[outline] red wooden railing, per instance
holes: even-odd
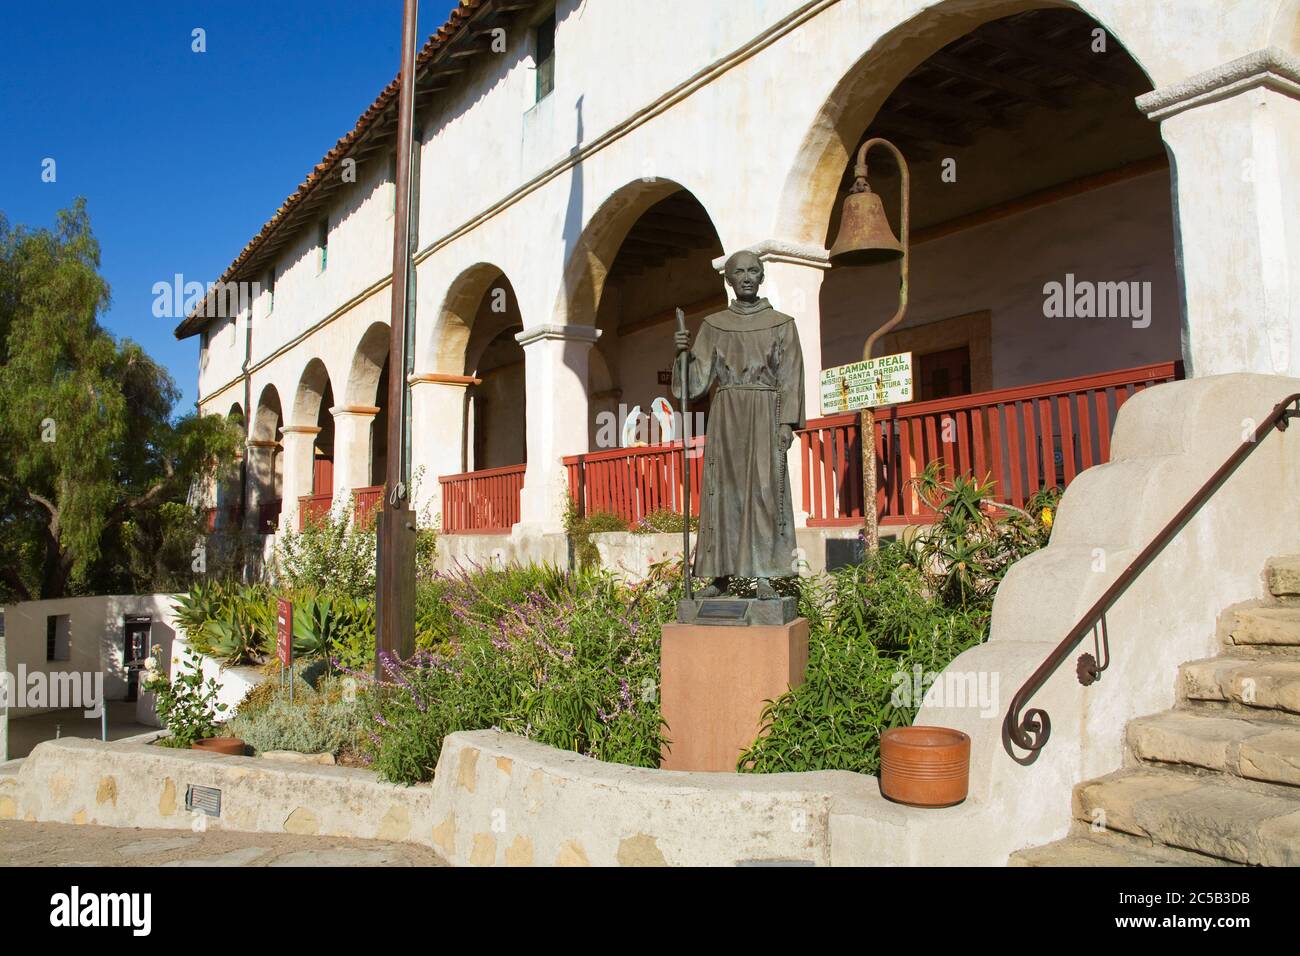
[[[658,510],[682,512],[683,458],[681,441],[674,443],[637,447],[610,449],[564,458],[563,462],[567,468],[570,493],[581,513],[613,512],[631,524]],[[704,436],[692,437],[691,508],[693,514],[699,513]]]
[[[367,529],[374,524],[376,511],[382,501],[384,490],[384,485],[376,485],[353,490],[354,514],[354,525],[359,528]]]
[[[1067,486],[1081,470],[1109,460],[1111,431],[1118,410],[1130,396],[1145,388],[1181,377],[1181,364],[1171,362],[956,397],[877,409],[874,442],[879,469],[877,507],[883,523],[907,523],[930,515],[910,483],[932,461],[941,460],[946,478],[959,474],[989,475],[995,483],[993,498],[1020,507],[1041,487]],[[861,451],[857,413],[811,420],[800,436],[803,474],[803,506],[810,526],[852,525],[862,521]]]
[[[331,491],[326,493],[302,496],[298,499],[299,504],[298,511],[298,526],[300,531],[304,529],[309,520],[314,521],[322,518],[328,515],[332,506],[333,495]]]
[[[443,514],[442,533],[507,533],[520,518],[520,498],[526,465],[520,464],[440,477],[439,481],[442,487]]]

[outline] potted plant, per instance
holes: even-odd
[[[185,649],[186,665],[173,680],[157,668],[161,647],[155,646],[151,657],[145,661],[144,689],[154,694],[159,717],[170,733],[165,745],[230,754],[242,755],[245,751],[245,742],[236,738],[216,736],[219,715],[228,709],[228,704],[217,702],[220,686],[214,678],[202,679],[202,656],[191,648]]]

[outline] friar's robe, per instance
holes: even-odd
[[[748,304],[734,300],[728,309],[706,317],[690,351],[689,372],[690,398],[696,400],[715,390],[706,431],[699,530],[694,567],[695,576],[709,578],[732,575],[747,577],[774,577],[791,575],[796,547],[791,491],[786,455],[780,444],[777,427],[783,423],[797,429],[805,425],[803,361],[794,319],[773,309],[765,298]],[[682,398],[680,360],[674,364],[672,392]]]

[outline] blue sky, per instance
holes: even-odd
[[[178,343],[171,334],[176,320],[154,318],[152,285],[181,273],[186,280],[213,281],[398,71],[402,0],[270,0],[71,2],[44,0],[36,3],[8,1],[0,11],[0,208],[14,225],[50,226],[56,211],[84,195],[102,254],[102,272],[112,288],[112,304],[102,321],[116,336],[134,338],[170,370],[183,394],[178,413],[191,408],[196,399],[197,337]],[[419,5],[421,44],[456,5],[448,0],[427,0]],[[56,160],[56,182],[41,181],[44,159]],[[206,53],[192,51],[194,28],[206,32]]]

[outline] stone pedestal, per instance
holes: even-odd
[[[660,767],[671,770],[735,772],[737,757],[757,738],[763,704],[803,682],[808,658],[809,624],[803,617],[784,625],[733,627],[670,623],[662,627],[661,704],[669,743],[664,749]]]

